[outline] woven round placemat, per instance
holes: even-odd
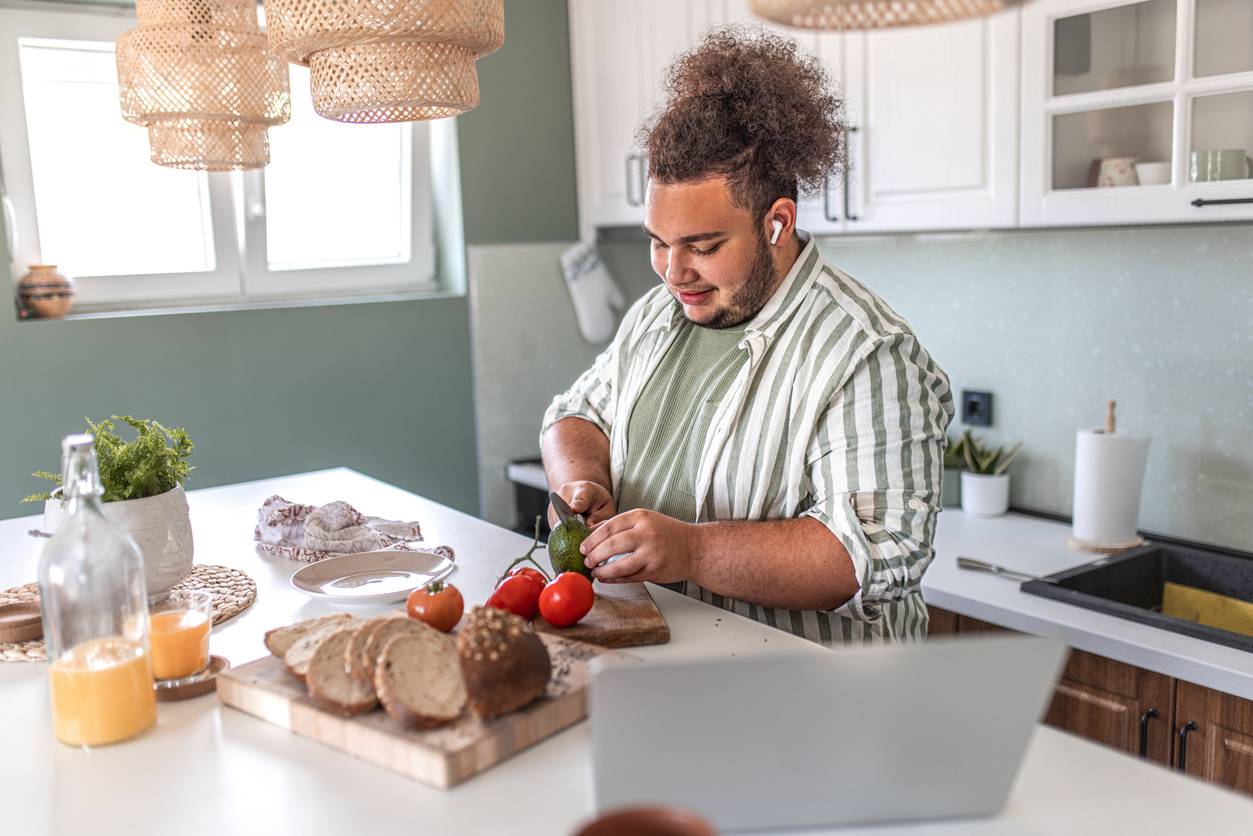
[[[242,571],[228,567],[212,565],[195,565],[187,577],[175,584],[171,591],[202,590],[209,592],[213,599],[213,624],[219,624],[244,611],[256,600],[256,582]],[[0,661],[47,661],[46,651],[43,639],[23,642],[0,642]],[[39,600],[37,584],[33,583],[0,591],[0,604]]]

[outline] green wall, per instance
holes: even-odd
[[[470,245],[570,240],[578,237],[577,202],[567,7],[565,0],[509,0],[506,4],[506,40],[501,50],[478,61],[481,96],[481,107],[459,118],[458,125],[466,238]]]
[[[19,322],[3,311],[0,317],[0,519],[36,511],[17,499],[43,487],[27,475],[32,469],[57,467],[59,437],[82,428],[81,417],[130,412],[186,426],[198,444],[190,487],[195,488],[340,465],[349,466],[472,513],[478,504],[469,323],[464,295],[419,300],[43,322]],[[518,242],[574,236],[576,215],[566,7],[564,0],[531,0],[506,4],[506,46],[480,62],[481,107],[458,121],[466,239],[474,243]],[[0,237],[0,286],[4,286],[9,260]]]

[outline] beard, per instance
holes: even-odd
[[[774,278],[774,266],[769,244],[759,230],[757,251],[744,279],[725,306],[718,309],[707,323],[701,323],[704,327],[723,329],[738,326],[752,319],[765,307],[773,290]]]

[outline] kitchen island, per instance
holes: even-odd
[[[0,779],[6,801],[4,832],[31,834],[290,834],[401,833],[566,835],[592,814],[590,723],[581,723],[451,790],[441,791],[418,784],[220,705],[214,697],[160,705],[157,728],[132,741],[87,752],[59,745],[52,736],[45,664],[0,662],[0,685],[7,728]],[[310,504],[345,499],[368,514],[420,521],[427,544],[453,546],[459,566],[452,577],[470,605],[485,600],[500,569],[528,547],[526,538],[350,470],[338,469],[189,492],[197,562],[231,566],[247,572],[259,585],[255,605],[213,631],[211,650],[238,665],[265,654],[262,637],[269,628],[333,611],[298,594],[287,582],[300,563],[257,555],[251,541],[257,507],[272,493]],[[1247,833],[1253,818],[1253,801],[1042,726],[1037,728],[1005,812],[993,819],[839,830],[843,833],[908,834]],[[744,657],[755,653],[828,651],[787,634],[656,587],[651,590],[672,631],[669,645],[632,649],[642,660]],[[0,589],[33,581],[41,542],[26,535],[40,520],[32,517],[0,521]]]

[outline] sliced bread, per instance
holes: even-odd
[[[361,663],[366,682],[373,682],[379,656],[384,646],[395,637],[410,632],[420,632],[433,629],[424,623],[406,617],[389,619],[372,631],[366,642]]]
[[[360,623],[360,619],[350,616],[348,620],[329,621],[318,627],[312,628],[294,642],[288,649],[283,657],[284,664],[291,673],[303,682],[305,680],[309,664],[320,643],[331,634],[340,630],[353,628]]]
[[[355,618],[349,613],[339,613],[303,621],[287,626],[281,627],[268,631],[265,635],[265,644],[271,654],[281,659],[296,641],[313,630],[337,623],[344,624]]]
[[[466,617],[457,640],[467,701],[476,715],[484,719],[495,717],[524,707],[544,693],[551,674],[551,661],[546,647],[527,622],[511,613],[491,607],[480,607],[471,611]]]
[[[349,673],[363,683],[372,685],[373,679],[373,665],[369,663],[367,648],[370,639],[378,629],[390,620],[405,617],[405,612],[393,611],[386,614],[366,620],[354,634],[345,651],[345,658]]]
[[[451,636],[422,623],[423,630],[407,631],[394,636],[385,644],[375,667],[374,689],[387,714],[405,726],[420,729],[428,729],[449,723],[461,715],[466,699],[456,644]]]
[[[355,634],[364,628],[364,623],[351,627],[345,627],[335,630],[321,640],[314,651],[309,661],[305,680],[310,697],[321,706],[344,716],[351,716],[371,710],[377,705],[374,688],[371,683],[363,683],[351,676],[345,663],[345,650]]]

